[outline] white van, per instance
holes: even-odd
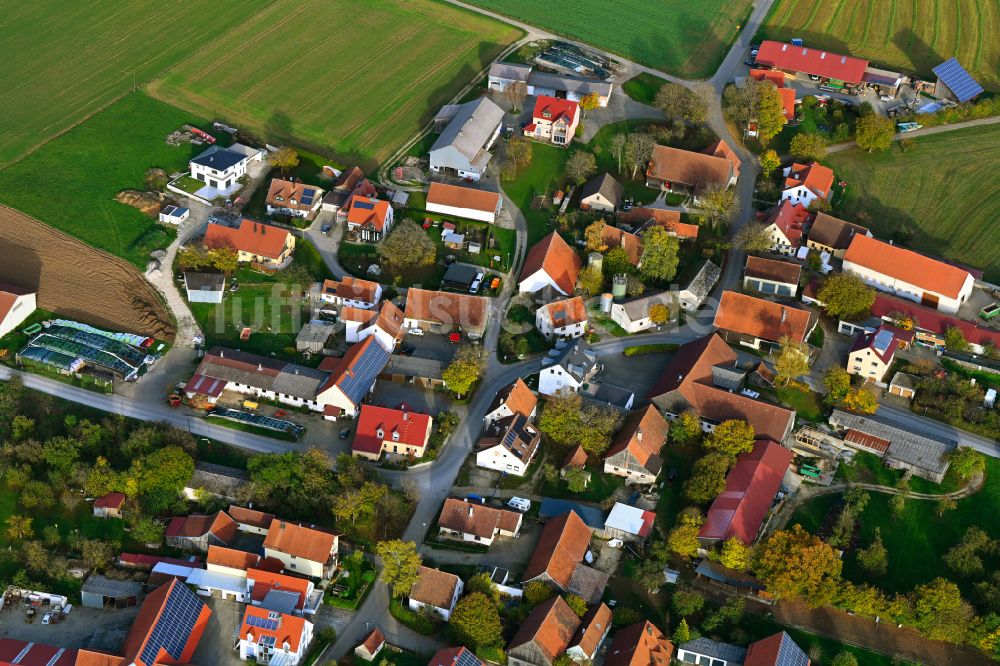
[[[531,507],[531,501],[527,499],[523,498],[516,497],[512,497],[507,503],[509,507],[510,507],[522,512],[527,512]]]

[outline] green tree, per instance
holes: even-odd
[[[470,577],[465,586],[465,590],[466,594],[480,593],[487,597],[497,606],[500,602],[500,591],[487,573],[480,573]]]
[[[81,557],[86,567],[90,569],[99,571],[104,569],[114,558],[114,544],[104,541],[96,539],[84,539],[81,544]]]
[[[584,599],[577,595],[569,594],[564,599],[567,604],[570,608],[577,616],[582,618],[588,610],[587,603]]]
[[[692,640],[691,632],[687,623],[686,619],[682,618],[674,632],[672,637],[674,644],[679,645]]]
[[[555,590],[549,585],[542,581],[536,580],[528,583],[523,588],[523,601],[530,606],[535,606],[555,596]]]
[[[29,438],[34,432],[36,423],[34,419],[24,415],[18,414],[13,417],[10,424],[11,439],[15,441],[22,441]]]
[[[671,605],[674,611],[679,615],[683,617],[687,617],[693,615],[698,612],[704,607],[705,601],[705,597],[695,590],[684,588],[678,588],[673,594],[671,598]]]
[[[299,157],[297,151],[291,147],[283,147],[273,154],[270,159],[273,165],[280,170],[282,174],[286,173],[288,169],[293,169],[299,165]]]
[[[604,232],[607,225],[603,219],[592,222],[586,227],[584,233],[586,250],[591,251],[604,252],[609,248],[604,240]]]
[[[502,625],[497,606],[490,598],[479,592],[474,592],[459,600],[450,618],[449,623],[451,629],[459,643],[469,646],[474,649],[499,643],[502,638]]]
[[[516,169],[525,167],[531,164],[533,157],[533,144],[527,138],[521,137],[514,137],[507,142],[506,147],[506,152],[508,159],[512,162]]]
[[[946,330],[945,335],[945,345],[948,350],[960,352],[967,352],[972,348],[961,329],[950,325]]]
[[[586,488],[588,484],[587,470],[580,468],[574,468],[565,471],[565,479],[567,483],[567,488],[570,492],[577,493],[583,492]]]
[[[706,186],[699,195],[699,209],[707,218],[713,228],[717,228],[720,223],[728,223],[732,221],[739,210],[739,203],[736,197],[735,189],[719,184]]]
[[[742,571],[748,570],[751,564],[753,551],[751,546],[747,545],[737,537],[731,537],[724,542],[720,552],[719,559],[720,564],[731,569]]]
[[[9,539],[17,541],[29,539],[34,536],[33,519],[29,517],[18,514],[12,514],[5,520],[6,533]]]
[[[212,266],[218,270],[227,273],[231,273],[237,269],[239,265],[239,253],[235,248],[229,247],[221,247],[213,249],[209,253],[209,258]]]
[[[595,91],[584,95],[580,98],[578,103],[585,119],[589,111],[596,109],[600,106],[600,97]]]
[[[877,410],[878,404],[877,399],[873,391],[866,387],[860,387],[849,390],[843,401],[844,407],[852,411],[860,413],[872,414]]]
[[[565,172],[568,179],[578,185],[582,185],[596,173],[597,169],[596,158],[592,153],[581,150],[576,150],[568,159],[565,166]]]
[[[677,238],[669,235],[666,229],[660,226],[653,226],[646,230],[642,235],[643,246],[641,258],[641,269],[642,275],[648,278],[661,281],[669,281],[675,276],[679,260],[677,254],[679,247],[679,242]]]
[[[947,512],[957,510],[957,501],[949,498],[943,498],[937,502],[937,508],[938,516],[941,517]]]
[[[56,548],[61,544],[62,538],[58,528],[56,525],[48,525],[42,529],[42,543],[48,548]]]
[[[699,439],[703,433],[699,416],[691,410],[683,411],[676,419],[670,423],[669,436],[670,441],[682,445]]]
[[[622,157],[627,138],[626,134],[615,134],[611,140],[611,151],[617,162],[617,171],[620,175],[622,172]]]
[[[950,469],[963,479],[968,479],[985,471],[985,457],[978,451],[969,447],[962,446],[952,450],[948,455],[948,459],[950,463]]]
[[[885,547],[882,541],[880,528],[876,527],[872,543],[869,546],[858,551],[857,556],[858,563],[868,572],[873,575],[881,577],[887,572],[888,562],[888,551]]]
[[[836,552],[828,545],[796,524],[791,530],[779,530],[763,541],[755,550],[753,570],[777,599],[798,599],[813,607],[824,605],[831,601],[839,586],[842,564]]]
[[[870,495],[863,487],[853,487],[844,492],[843,497],[845,504],[845,508],[856,516],[860,515],[867,505],[870,499]]]
[[[669,118],[683,119],[692,123],[703,123],[707,115],[707,103],[699,96],[680,84],[670,82],[663,85],[655,96],[653,105],[662,111]]]
[[[486,360],[483,348],[478,345],[466,345],[460,348],[451,362],[442,373],[442,378],[447,388],[460,397],[467,393],[480,377],[486,366]]]
[[[835,273],[826,278],[818,291],[817,296],[827,314],[832,317],[842,319],[852,319],[866,316],[875,300],[875,290],[867,285],[856,275],[849,273]]]
[[[131,536],[134,540],[144,544],[159,544],[162,540],[164,532],[164,527],[160,522],[150,517],[142,516],[133,522],[131,529]]]
[[[24,543],[21,548],[21,556],[25,566],[28,571],[35,574],[47,574],[49,570],[51,561],[51,555],[39,541],[31,540]]]
[[[814,133],[808,133],[800,132],[793,137],[790,144],[790,151],[793,156],[798,159],[809,162],[822,160],[827,155],[827,141],[822,135]]]
[[[836,404],[844,400],[851,388],[851,376],[842,366],[831,366],[824,376],[823,382],[826,393],[825,401],[831,404]]]
[[[416,545],[412,542],[396,539],[388,541],[379,542],[376,546],[376,553],[383,563],[382,578],[389,586],[392,595],[400,598],[408,594],[418,577],[418,572],[422,562],[421,558],[416,549]]]
[[[380,257],[389,265],[399,268],[413,268],[432,265],[436,258],[436,246],[421,226],[412,220],[407,218],[396,224],[388,235],[376,246]]]
[[[785,128],[786,120],[783,101],[777,87],[771,82],[761,82],[764,84],[759,87],[759,97],[757,107],[758,136],[762,144],[766,145],[771,139],[779,134]]]
[[[723,453],[732,456],[751,451],[754,445],[755,433],[753,427],[745,421],[735,419],[731,419],[718,424],[702,443],[706,449]]]
[[[761,154],[759,158],[760,163],[763,174],[766,175],[770,174],[780,167],[781,163],[780,159],[777,153],[774,149],[768,149]]]
[[[602,264],[604,273],[610,276],[629,274],[635,271],[635,266],[631,263],[627,251],[621,247],[616,247],[609,250],[604,257]]]
[[[928,583],[917,586],[913,593],[913,617],[911,621],[916,629],[932,640],[942,640],[958,643],[963,641],[974,617],[974,613],[970,605],[962,599],[959,589],[955,583],[939,577]]]
[[[699,459],[694,463],[692,475],[683,485],[683,494],[688,500],[698,503],[706,503],[713,499],[725,489],[725,478],[732,461],[732,455],[717,451],[708,454]]]
[[[892,119],[876,114],[869,114],[858,119],[856,127],[856,143],[859,148],[868,152],[888,150],[896,133],[895,123]]]
[[[854,654],[848,652],[842,651],[835,656],[831,662],[831,666],[858,666],[858,661]]]
[[[80,451],[80,443],[75,439],[70,437],[56,436],[45,441],[43,448],[46,463],[53,468],[62,472],[68,472],[73,466],[79,457]]]
[[[770,233],[768,226],[762,222],[750,221],[738,230],[733,239],[733,245],[747,253],[762,253],[770,251],[774,245],[774,241]]]
[[[142,502],[151,513],[157,513],[167,507],[172,500],[176,498],[191,477],[194,471],[194,461],[188,453],[178,446],[168,446],[134,461],[128,476],[136,481]]]
[[[678,523],[669,533],[667,539],[667,548],[672,552],[685,557],[691,557],[695,555],[699,547],[698,536],[701,527],[704,523],[704,518],[697,509],[689,508],[681,512],[678,517]]]
[[[810,367],[809,358],[810,360],[809,348],[806,343],[795,341],[785,334],[779,342],[780,347],[774,362],[777,379],[786,385],[790,382],[808,373]]]
[[[580,291],[592,296],[599,294],[603,291],[604,280],[602,270],[596,266],[588,266],[579,272],[577,283],[577,287]]]
[[[547,398],[538,421],[539,430],[557,445],[566,448],[580,444],[589,455],[600,456],[609,446],[618,421],[618,414],[612,409],[590,404],[583,405],[580,395],[567,391],[562,391]]]

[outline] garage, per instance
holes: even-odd
[[[142,591],[142,584],[135,581],[111,579],[100,575],[94,574],[87,579],[81,589],[82,604],[86,607],[102,609],[121,609],[137,605]]]

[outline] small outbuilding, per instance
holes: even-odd
[[[897,372],[893,377],[889,385],[889,394],[907,399],[912,399],[915,395],[918,377],[902,372]]]
[[[605,521],[604,536],[610,539],[616,538],[626,541],[644,541],[652,531],[656,513],[618,502],[617,501]]]
[[[188,271],[183,274],[186,293],[189,302],[218,304],[222,302],[225,289],[225,275],[221,273],[212,273]]]
[[[112,579],[94,573],[84,583],[81,590],[82,604],[87,607],[102,609],[120,609],[138,605],[138,601],[143,589],[142,583],[134,581]]]
[[[164,207],[159,213],[158,218],[160,222],[175,224],[179,225],[190,216],[190,212],[188,208],[176,206],[171,204]]]
[[[331,322],[327,322],[316,320],[305,324],[300,330],[296,338],[296,352],[303,353],[322,354],[326,348],[328,341],[333,334],[336,326]]]
[[[96,499],[93,504],[93,516],[103,518],[123,518],[122,511],[127,497],[123,493],[117,492],[112,492]]]

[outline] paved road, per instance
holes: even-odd
[[[993,117],[983,118],[956,123],[923,128],[918,130],[906,133],[898,133],[893,137],[893,141],[899,141],[905,139],[912,139],[974,127],[987,126],[1000,123],[1000,116],[991,116]],[[856,146],[855,142],[844,142],[829,146],[826,152],[831,153],[843,152]]]
[[[945,423],[917,415],[907,409],[903,409],[892,405],[883,403],[879,406],[877,414],[886,416],[903,424],[913,424],[916,429],[924,430],[930,434],[948,438],[958,441],[959,445],[971,447],[991,457],[1000,458],[1000,442],[959,429]]]

